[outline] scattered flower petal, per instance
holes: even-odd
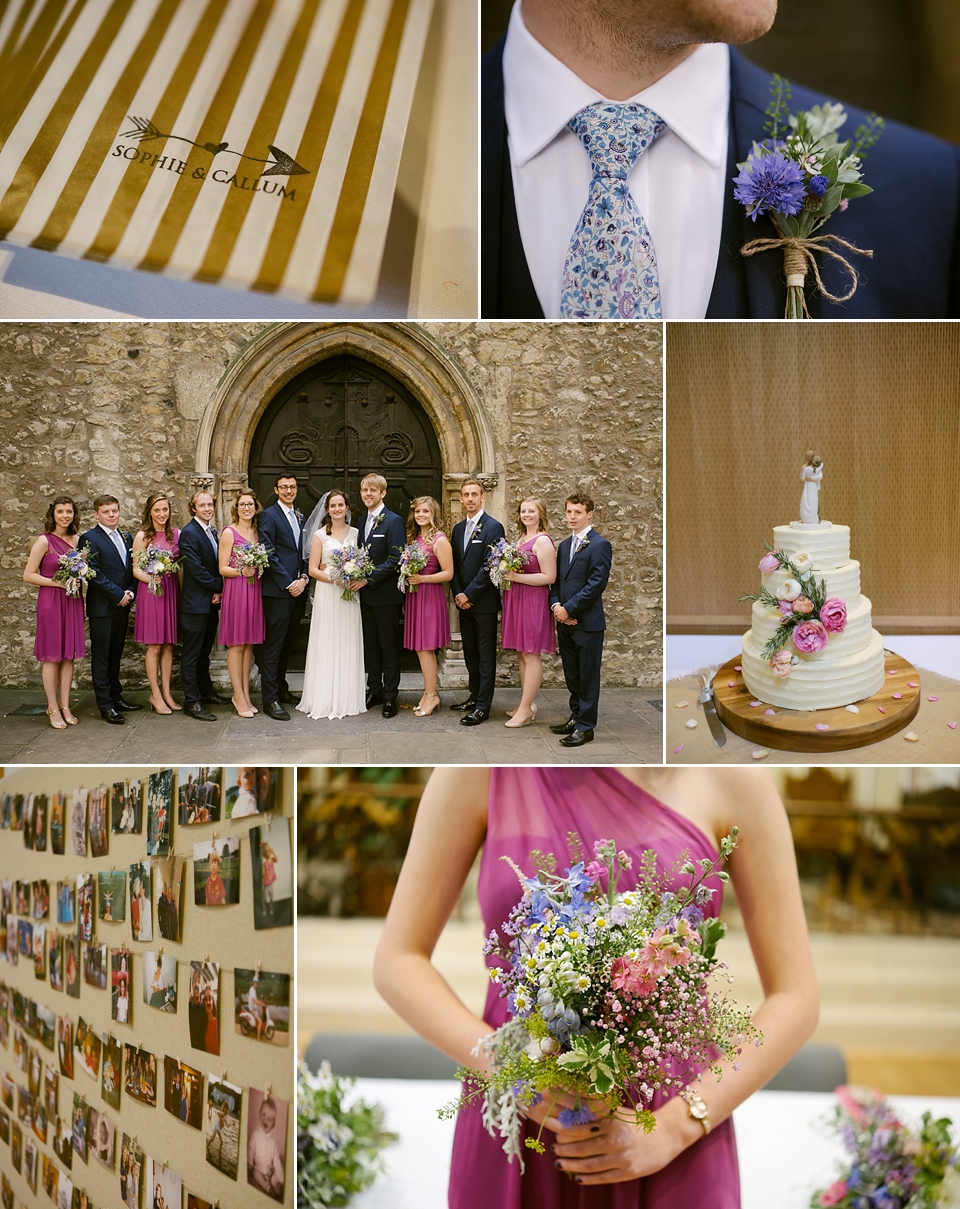
[[[758,707],[763,703],[759,701],[752,701],[749,703],[752,708]]]
[[[682,743],[678,745],[673,749],[673,754],[678,754],[683,750],[684,744]]]
[[[855,705],[851,704],[846,706],[845,709],[848,712],[855,714],[859,714],[859,708]]]
[[[775,711],[772,709],[768,709],[764,711],[766,716],[775,716]]]
[[[918,686],[920,685],[916,682],[907,682],[907,687],[916,688],[920,687]]]
[[[689,703],[686,701],[680,701],[675,704],[675,708],[679,709],[687,707]]]
[[[697,727],[698,723],[697,719],[692,718],[687,720],[686,724],[685,724],[688,729],[692,729]]]
[[[930,695],[932,696],[928,696],[928,701],[931,702],[937,702],[939,699],[939,697],[934,695]]]
[[[897,670],[895,669],[888,669],[887,673],[888,675],[893,676],[897,674]]]
[[[734,670],[740,672],[738,671],[742,671],[742,665],[734,665]]]
[[[732,688],[735,687],[735,681],[731,680],[727,682],[728,686]]]
[[[760,760],[766,758],[769,754],[769,749],[765,748],[754,749],[752,753],[752,758],[755,760]]]
[[[880,707],[878,705],[878,711],[882,713],[882,714],[886,714],[887,712],[886,708]]]
[[[905,740],[911,742],[917,742],[919,738],[918,733],[911,731],[905,734],[904,737]]]
[[[829,725],[824,723],[817,723],[814,728],[820,731],[825,731],[829,729]]]
[[[949,728],[955,730],[958,724],[956,721],[951,721],[947,723]]]
[[[892,694],[893,699],[898,700],[902,699],[902,694],[898,692],[896,692]]]

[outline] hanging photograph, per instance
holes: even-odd
[[[192,1047],[213,1054],[219,1054],[219,965],[208,961],[191,961],[190,966],[190,978],[188,1020]]]
[[[294,880],[289,821],[284,818],[275,818],[270,822],[251,829],[250,833],[254,903],[254,929],[262,929],[293,925],[293,888]]]
[[[22,919],[18,919],[17,924],[18,946],[20,955],[29,961],[33,959],[33,927],[31,923]]]
[[[77,1205],[77,1200],[78,1190],[75,1189],[70,1179],[65,1174],[60,1173],[57,1205],[57,1209],[74,1209]],[[89,1203],[84,1208],[89,1209]]]
[[[273,1095],[266,1095],[251,1087],[248,1091],[247,1136],[247,1176],[249,1184],[281,1203],[284,1199],[286,1128],[288,1102]]]
[[[215,1209],[213,1203],[205,1200],[195,1194],[187,1192],[187,1209]]]
[[[181,899],[181,881],[184,862],[184,858],[177,855],[159,859],[158,866],[158,876],[156,880],[157,904],[157,923],[160,938],[180,942],[180,920],[179,907]]]
[[[240,818],[275,810],[277,768],[266,767],[236,766],[224,768],[225,802],[225,814],[227,818]]]
[[[244,1036],[286,1047],[289,1041],[290,997],[290,976],[286,974],[243,969],[234,970],[234,992],[235,1030]]]
[[[67,995],[76,998],[80,998],[80,943],[77,937],[68,934],[64,939],[64,972],[65,990]]]
[[[101,1097],[113,1108],[118,1110],[120,1106],[120,1092],[122,1061],[122,1044],[105,1032],[102,1036],[102,1064]]]
[[[66,1016],[59,1016],[57,1030],[57,1049],[61,1076],[72,1080],[74,1075],[73,1048],[73,1027],[70,1018]]]
[[[157,1077],[156,1058],[153,1053],[129,1044],[125,1044],[124,1071],[124,1087],[127,1094],[152,1107],[156,1107],[156,1081]]]
[[[8,1108],[12,1110],[14,1107],[14,1097],[16,1084],[10,1075],[5,1071],[0,1072],[0,1101]]]
[[[130,982],[131,960],[129,950],[125,948],[110,949],[111,989],[111,1019],[124,1024],[132,1023],[130,1012],[130,998],[129,994]]]
[[[0,1143],[9,1145],[10,1137],[10,1116],[5,1112],[0,1109]]]
[[[15,917],[12,913],[8,913],[6,917],[6,958],[7,962],[15,967],[18,963],[17,930],[17,922]]]
[[[35,977],[42,980],[46,980],[46,932],[43,924],[35,924],[33,931],[33,940]]]
[[[208,1079],[207,1108],[205,1132],[207,1162],[235,1181],[238,1173],[242,1088],[210,1075]]]
[[[52,1052],[55,1046],[56,1014],[52,1009],[45,1005],[37,1004],[36,1009],[36,1035],[43,1045]]]
[[[86,827],[88,790],[84,789],[78,789],[73,792],[71,811],[71,829],[73,854],[85,858],[87,854]]]
[[[47,1065],[44,1070],[44,1106],[48,1119],[52,1122],[56,1120],[58,1107],[58,1095],[59,1077],[55,1069]]]
[[[107,986],[108,953],[106,944],[94,944],[84,946],[84,982],[101,990],[105,990]]]
[[[56,1117],[56,1130],[53,1143],[56,1156],[67,1169],[72,1169],[73,1144],[72,1137],[72,1129],[70,1117]]]
[[[129,873],[130,901],[130,914],[132,937],[134,941],[150,941],[153,937],[152,919],[151,868],[149,862],[140,862],[130,866]]]
[[[152,1007],[172,1013],[177,1011],[177,962],[175,957],[147,950],[142,953],[142,983],[144,1003]]]
[[[74,924],[76,919],[75,910],[75,890],[73,880],[66,880],[57,882],[57,923],[62,924]]]
[[[94,1082],[98,1082],[101,1052],[101,1041],[92,1028],[85,1023],[82,1017],[79,1017],[76,1028],[73,1053],[77,1064]]]
[[[52,795],[50,809],[50,845],[52,853],[56,855],[63,855],[65,851],[66,818],[68,801],[68,795],[62,792],[58,792]]]
[[[28,881],[18,881],[16,883],[16,913],[20,916],[29,916],[31,908],[31,883]]]
[[[105,857],[108,853],[107,789],[104,785],[90,790],[88,800],[88,830],[92,857]]]
[[[104,1113],[92,1108],[90,1127],[90,1150],[98,1160],[110,1171],[114,1170],[115,1148],[115,1125]]]
[[[148,811],[147,820],[147,855],[166,856],[170,851],[172,824],[172,786],[173,774],[171,769],[150,774],[148,779],[147,800]]]
[[[182,825],[189,825],[216,822],[220,820],[221,808],[221,777],[222,771],[220,767],[196,766],[178,768],[178,822]]]
[[[49,976],[51,988],[62,992],[64,988],[63,977],[63,935],[51,930],[48,939]]]
[[[20,1124],[15,1121],[11,1121],[11,1165],[16,1172],[20,1174],[22,1159],[22,1132]]]
[[[90,1113],[90,1109],[85,1100],[79,1093],[75,1091],[73,1103],[73,1145],[75,1153],[85,1164],[88,1159],[88,1133]]]
[[[24,1146],[24,1176],[31,1191],[36,1195],[38,1178],[38,1152],[36,1144],[32,1137],[27,1137]]]
[[[203,1102],[203,1077],[201,1072],[169,1056],[164,1057],[164,1106],[167,1111],[183,1122],[198,1130],[202,1128]]]
[[[22,817],[22,828],[24,839],[24,846],[28,849],[33,849],[35,835],[33,823],[33,807],[35,795],[31,793],[25,796]]]
[[[44,1192],[55,1205],[57,1201],[59,1173],[58,1169],[46,1154],[41,1154],[41,1185]]]
[[[126,871],[98,872],[98,906],[99,918],[106,922],[124,922],[126,918]]]
[[[134,1139],[123,1133],[119,1171],[121,1200],[128,1209],[139,1209],[139,1194],[141,1174],[143,1167],[143,1151]]]
[[[179,1208],[182,1204],[182,1177],[169,1167],[164,1167],[160,1161],[147,1157],[146,1162],[146,1188],[148,1197],[153,1197],[152,1204],[159,1209],[174,1207]]]
[[[47,1114],[43,1105],[34,1097],[33,1105],[32,1122],[33,1133],[41,1143],[46,1144],[47,1140]]]
[[[119,834],[139,834],[142,829],[141,796],[141,782],[137,780],[130,782],[118,782],[111,788],[111,811],[113,832]]]
[[[87,1192],[78,1188],[73,1188],[73,1193],[71,1205],[58,1205],[58,1209],[95,1209]]]
[[[42,1068],[42,1061],[37,1050],[30,1046],[29,1052],[28,1071],[28,1084],[31,1097],[35,1099],[40,1097],[41,1090]]]
[[[46,919],[49,912],[49,886],[47,880],[40,880],[32,882],[33,902],[33,918],[39,920]]]
[[[240,886],[240,839],[238,835],[197,844],[193,848],[195,903],[200,906],[213,906],[239,903]]]
[[[22,829],[22,823],[24,803],[24,798],[22,794],[13,795],[11,823],[11,830],[18,831]]]
[[[33,820],[35,837],[34,842],[34,849],[39,852],[47,850],[47,835],[48,797],[44,794],[36,794],[34,801]]]
[[[19,1121],[25,1130],[32,1128],[33,1106],[33,1098],[27,1087],[17,1087],[17,1113]]]
[[[77,930],[78,938],[84,943],[89,943],[93,938],[94,916],[94,878],[92,874],[79,874],[76,879],[77,891]]]

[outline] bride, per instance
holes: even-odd
[[[358,599],[342,600],[340,587],[328,578],[325,568],[334,550],[357,542],[358,530],[349,525],[349,503],[344,493],[335,490],[328,493],[311,519],[322,512],[322,519],[314,534],[310,548],[308,573],[316,581],[306,659],[302,697],[296,708],[312,718],[340,718],[365,712],[365,677],[363,661],[360,607]]]

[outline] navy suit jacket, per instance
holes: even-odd
[[[368,578],[366,586],[360,589],[361,601],[370,607],[379,607],[402,604],[405,596],[397,585],[397,570],[401,552],[406,543],[406,527],[401,517],[385,508],[378,519],[379,523],[364,543],[363,533],[367,520],[366,511],[358,519],[358,544],[368,550],[376,569]]]
[[[79,536],[78,547],[87,544],[96,555],[93,564],[96,574],[87,584],[87,616],[92,617],[107,617],[115,615],[119,610],[119,602],[127,591],[135,592],[132,558],[132,538],[129,533],[120,531],[127,551],[127,558],[124,566],[114,543],[99,525]]]
[[[808,276],[807,300],[813,317],[863,319],[957,318],[960,314],[960,147],[891,121],[864,160],[865,180],[875,193],[852,201],[846,213],[834,213],[822,231],[874,252],[873,260],[837,249],[851,260],[860,275],[859,287],[846,304],[832,304],[815,292]],[[743,259],[738,250],[749,240],[777,235],[768,217],[753,222],[732,195],[737,163],[745,161],[754,141],[763,139],[770,74],[731,48],[730,134],[721,244],[706,318],[782,318],[786,294],[782,251],[772,250]],[[504,117],[501,40],[483,59],[481,121],[482,316],[493,318],[543,318],[524,254],[517,221]],[[846,292],[849,279],[844,269],[829,257],[818,257],[825,286],[836,296]],[[795,85],[790,106],[793,112],[832,99]],[[839,133],[849,138],[868,115],[862,110],[847,106],[848,120]]]
[[[602,599],[602,594],[607,585],[612,565],[612,547],[610,541],[591,529],[587,541],[571,560],[572,536],[559,543],[557,577],[550,590],[550,606],[560,603],[578,624],[578,628],[588,631],[603,631],[606,627]]]
[[[501,606],[501,593],[491,581],[485,564],[491,546],[504,537],[504,529],[500,522],[484,511],[479,529],[475,529],[465,554],[463,550],[467,519],[459,521],[454,527],[451,538],[454,572],[451,584],[453,596],[464,593],[470,602],[472,610],[477,613],[497,613]]]
[[[301,552],[301,543],[295,539],[286,515],[278,502],[263,510],[257,517],[258,540],[268,548],[269,565],[262,579],[262,594],[275,597],[287,595],[288,586],[306,573],[305,561]],[[305,520],[298,512],[301,529]]]
[[[197,614],[208,614],[213,606],[211,602],[212,596],[223,592],[223,581],[219,573],[218,554],[196,519],[192,519],[179,533],[179,549],[183,574],[180,599],[180,609],[182,613]]]

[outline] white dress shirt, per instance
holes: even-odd
[[[726,180],[730,84],[728,47],[722,44],[704,44],[653,85],[628,99],[654,110],[669,127],[640,157],[629,177],[631,193],[648,226],[656,251],[663,319],[700,320],[706,316],[720,248],[724,194],[733,183]],[[570,242],[589,194],[592,170],[588,154],[567,123],[583,108],[599,100],[610,102],[556,58],[532,36],[523,23],[520,2],[512,9],[503,56],[504,102],[518,224],[531,277],[546,319],[559,319],[564,266]]]
[[[366,543],[372,531],[372,527],[375,520],[385,509],[385,503],[381,502],[374,511],[368,511],[366,519],[362,530],[363,536],[362,540]]]
[[[592,524],[589,524],[581,530],[573,534],[573,539],[571,547],[571,555],[580,548],[592,529]]]
[[[465,519],[465,524],[463,550],[464,554],[484,514],[482,507],[472,518],[468,516]]]
[[[120,556],[125,567],[127,563],[127,558],[126,547],[122,537],[119,532],[117,527],[111,529],[101,523],[98,523],[100,528],[107,534]]]
[[[301,534],[300,523],[293,508],[284,504],[280,501],[278,501],[282,510],[285,514],[296,543],[299,544]]]

